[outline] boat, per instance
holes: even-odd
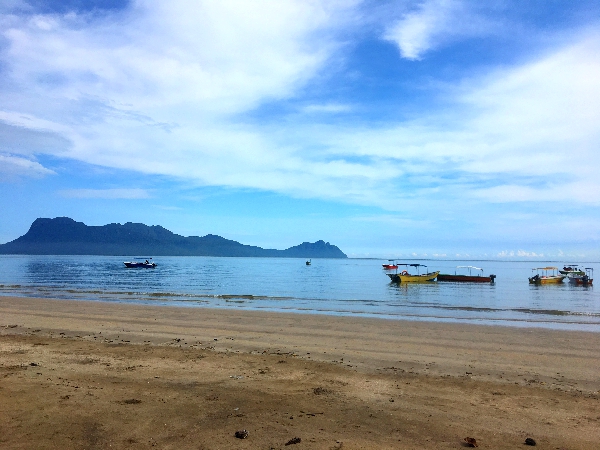
[[[396,264],[395,264],[394,260],[389,260],[389,263],[387,264],[382,264],[384,270],[393,270],[398,269],[398,265]]]
[[[577,275],[584,276],[585,272],[577,267],[579,266],[575,264],[568,264],[570,265],[565,265],[562,270],[559,270],[559,273],[567,276],[572,274]]]
[[[311,260],[309,260],[311,259],[307,260],[305,264],[308,266],[311,265]]]
[[[397,266],[406,266],[407,268],[412,267],[417,270],[417,274],[410,274],[407,270],[403,270],[402,272],[388,273],[387,274],[390,278],[392,282],[399,283],[415,283],[434,282],[440,271],[432,272],[428,272],[423,274],[419,274],[421,266],[427,268],[427,265],[417,264],[397,264]]]
[[[557,274],[558,268],[556,267],[543,267],[531,269],[533,271],[537,271],[536,275],[529,277],[529,284],[557,284],[562,283],[566,276],[561,274],[559,275]]]
[[[583,275],[572,273],[567,276],[569,283],[577,285],[586,286],[592,285],[593,281],[593,268],[584,268],[585,271]]]
[[[157,264],[153,262],[148,261],[153,258],[149,258],[144,261],[130,261],[124,262],[124,265],[128,268],[154,268],[158,265]]]
[[[497,275],[491,274],[488,276],[483,276],[483,269],[478,267],[472,266],[457,266],[456,269],[468,269],[469,274],[457,274],[455,269],[455,275],[447,274],[438,274],[437,281],[456,282],[483,282],[494,283],[496,276]],[[472,273],[474,270],[475,274]]]

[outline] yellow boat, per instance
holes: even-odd
[[[532,269],[532,271],[537,271],[536,275],[529,277],[529,284],[557,284],[562,283],[566,276],[557,274],[558,268],[556,267],[542,267]]]
[[[423,274],[419,274],[420,267],[428,267],[421,264],[397,264],[398,266],[402,266],[413,267],[417,269],[417,274],[411,274],[406,270],[401,271],[403,272],[389,273],[387,274],[390,278],[392,282],[399,283],[416,283],[433,282],[438,277],[439,271],[434,272],[430,272]]]

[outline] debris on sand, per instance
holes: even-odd
[[[301,438],[297,437],[295,437],[289,440],[289,441],[285,443],[285,446],[296,444],[297,444],[301,442]]]
[[[235,437],[239,439],[245,439],[247,438],[249,433],[248,432],[247,430],[243,429],[244,430],[239,430],[235,432]]]
[[[529,438],[529,437],[525,439],[525,445],[534,446],[536,446],[536,442],[533,438]]]
[[[313,393],[316,395],[327,395],[332,393],[332,391],[328,389],[321,387],[317,387],[313,389]]]
[[[472,447],[478,447],[478,445],[475,438],[469,437],[464,438],[465,443],[466,441],[467,446]]]

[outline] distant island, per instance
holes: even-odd
[[[10,242],[0,245],[0,254],[61,255],[146,256],[209,256],[232,257],[273,257],[306,258],[348,258],[337,246],[320,240],[313,243],[306,242],[284,250],[268,249],[247,245],[212,234],[201,237],[195,236],[186,237],[178,235],[162,227],[129,222],[122,225],[117,223],[100,226],[89,226],[67,217],[58,217],[53,219],[39,218],[35,220],[26,234]]]

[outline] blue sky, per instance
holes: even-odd
[[[0,8],[0,244],[23,235],[36,217],[68,216],[90,225],[136,222],[162,226],[184,236],[213,233],[251,245],[283,249],[306,241],[327,240],[354,257],[552,259],[573,261],[600,260],[600,4],[597,0],[383,1],[164,1],[4,0]]]

